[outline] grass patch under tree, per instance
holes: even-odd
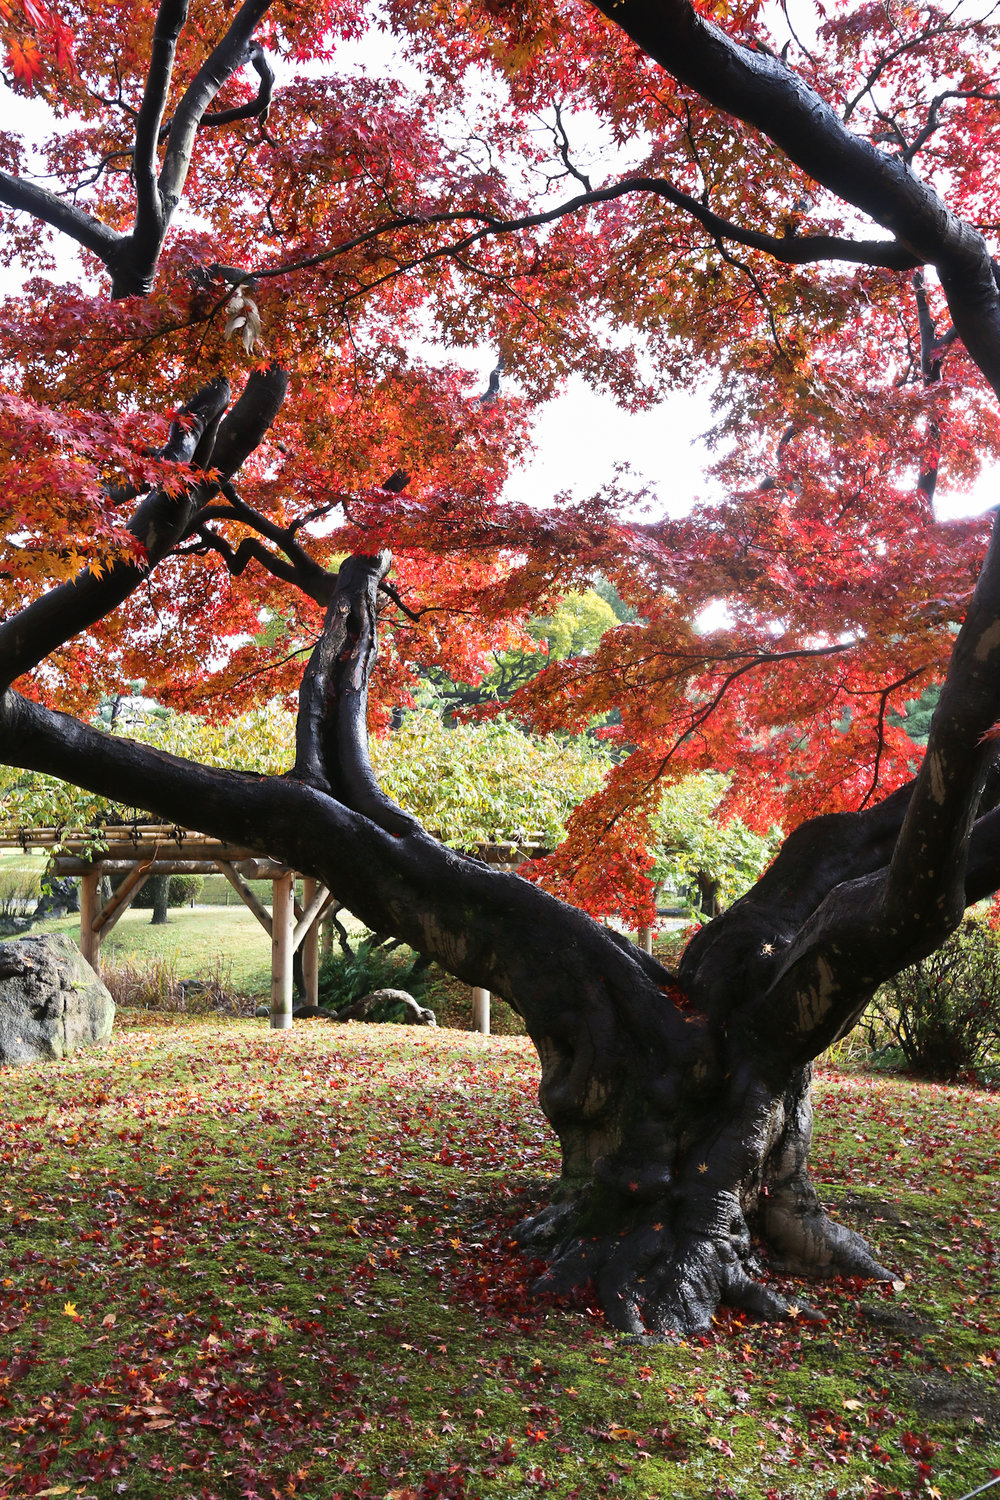
[[[557,1169],[557,1145],[537,1110],[537,1065],[527,1041],[391,1026],[301,1024],[277,1036],[263,1023],[121,1012],[111,1047],[56,1064],[1,1072],[0,1496],[245,1497],[284,1495],[469,1500],[476,1496],[779,1497],[959,1496],[1000,1470],[1000,1271],[997,1242],[1000,1099],[980,1091],[832,1073],[820,1078],[816,1170],[826,1196],[899,1273],[899,1289],[848,1282],[816,1289],[826,1326],[761,1325],[730,1316],[707,1338],[646,1346],[614,1334],[584,1306],[540,1305],[528,1292],[534,1269],[512,1245],[511,1230]]]

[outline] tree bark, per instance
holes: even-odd
[[[380,595],[390,555],[349,558],[334,580],[303,554],[293,532],[229,496],[224,483],[261,439],[282,400],[285,376],[255,371],[238,406],[223,419],[229,389],[214,381],[196,396],[172,434],[170,455],[197,466],[189,489],[146,495],[131,521],[138,560],[117,560],[52,591],[0,625],[0,758],[10,764],[57,775],[104,795],[276,858],[318,879],[373,930],[390,933],[471,985],[497,993],[522,1014],[541,1061],[540,1105],[562,1144],[562,1175],[551,1202],[524,1225],[523,1241],[547,1258],[546,1286],[594,1286],[612,1324],[634,1333],[705,1329],[721,1302],[772,1317],[791,1310],[764,1273],[887,1275],[861,1238],[827,1219],[808,1174],[811,1060],[857,1022],[878,983],[935,948],[957,924],[966,903],[1000,887],[1000,816],[991,787],[993,730],[1000,717],[1000,539],[995,535],[955,648],[920,772],[911,785],[866,812],[816,819],[794,832],[755,889],[699,931],[674,974],[640,949],[526,882],[440,846],[378,787],[367,753],[366,712]],[[258,776],[200,766],[102,732],[18,695],[9,685],[57,646],[116,608],[186,537],[212,544],[210,499],[227,492],[225,513],[267,541],[213,542],[235,574],[252,557],[329,608],[302,683],[295,766],[286,777]],[[880,265],[936,265],[958,337],[1000,395],[1000,293],[987,242],[902,161],[859,137],[781,60],[732,40],[681,0],[602,0],[600,8],[678,80],[763,133],[818,182],[889,231]],[[247,0],[179,102],[158,175],[157,152],[184,0],[162,0],[135,142],[136,220],[131,235],[118,235],[38,188],[27,192],[0,173],[0,199],[62,228],[103,258],[117,295],[146,290],[187,173],[194,134],[219,86],[241,63],[265,0]],[[775,241],[716,223],[708,211],[661,183],[654,188],[712,230],[777,255]]]
[[[761,1277],[765,1262],[800,1275],[887,1275],[860,1238],[827,1219],[808,1176],[810,1059],[857,1019],[878,982],[938,942],[955,906],[953,837],[934,818],[941,786],[926,777],[863,813],[816,819],[795,832],[755,889],[697,934],[675,975],[626,940],[521,879],[444,848],[374,786],[364,740],[363,705],[375,652],[375,590],[390,561],[384,555],[350,560],[334,583],[326,627],[303,683],[298,774],[277,778],[208,768],[111,736],[8,692],[0,704],[0,755],[10,763],[40,769],[282,859],[322,882],[372,929],[392,933],[466,982],[493,990],[521,1013],[541,1060],[540,1104],[562,1144],[562,1175],[551,1203],[524,1226],[523,1242],[550,1262],[544,1285],[561,1288],[592,1283],[612,1324],[634,1333],[704,1329],[722,1301],[770,1317],[790,1307]],[[1000,818],[981,789],[988,768],[979,752],[950,777],[966,783],[970,881],[979,888],[1000,882]],[[927,754],[940,756],[954,730],[947,705],[960,678],[984,684],[992,643],[987,601],[1000,584],[988,562],[982,592],[956,649],[955,682]],[[919,925],[885,917],[894,908],[893,855],[902,833],[922,816],[930,785],[932,839],[947,846],[937,861],[929,844],[919,873],[904,872],[923,908]],[[984,687],[979,714],[962,729],[976,747],[983,717],[1000,712]],[[944,904],[927,898],[926,868],[936,866]]]
[[[169,889],[170,877],[166,875],[154,875],[149,878],[147,885],[152,897],[152,904],[151,925],[166,925],[169,920],[168,912],[169,904]]]

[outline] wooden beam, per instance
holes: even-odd
[[[292,939],[293,951],[297,951],[309,932],[315,928],[318,933],[318,923],[332,898],[327,890],[310,877],[304,877],[303,886],[304,905],[300,908],[296,902],[294,908],[295,915],[298,919],[295,924]]]
[[[273,880],[272,913],[271,1029],[289,1029],[292,1025],[293,970],[294,890],[294,873],[289,872]]]
[[[269,936],[273,938],[273,929],[272,916],[229,862],[218,858],[215,862],[217,868],[226,878],[242,900],[252,912]]]
[[[319,971],[319,932],[321,916],[329,898],[328,892],[313,877],[305,876],[303,880],[303,912],[299,919],[293,934],[293,943],[302,942],[302,972],[305,1004],[313,1006],[318,1005],[319,993],[318,983]],[[312,914],[314,906],[316,909],[307,927],[299,938],[299,931],[307,915]],[[317,906],[317,898],[321,898]]]
[[[135,867],[101,909],[94,920],[94,926],[101,940],[106,933],[111,931],[121,916],[128,908],[152,872],[148,864]]]
[[[205,875],[219,873],[219,864],[215,858],[186,859],[176,858],[169,854],[162,854],[155,859],[155,867],[149,873],[178,874],[198,874]],[[261,859],[226,860],[245,879],[273,879],[288,867],[273,860]],[[56,854],[51,856],[51,868],[55,874],[65,876],[83,876],[91,867],[91,861],[72,855]],[[146,863],[148,857],[140,852],[126,856],[100,857],[103,871],[112,875],[126,873],[133,869],[138,862]]]

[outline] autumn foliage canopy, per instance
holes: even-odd
[[[17,680],[20,692],[84,715],[127,682],[176,708],[221,718],[294,693],[323,619],[323,601],[291,583],[351,552],[393,551],[374,701],[380,726],[428,667],[473,682],[535,613],[602,574],[637,613],[586,656],[555,662],[515,698],[515,711],[535,729],[580,731],[600,719],[619,759],[604,790],[586,804],[543,878],[594,911],[647,906],[647,828],[665,781],[707,768],[735,773],[728,800],[754,827],[870,805],[910,777],[921,753],[907,735],[904,705],[941,677],[986,546],[983,522],[937,522],[933,494],[968,488],[1000,449],[995,399],[950,323],[936,277],[758,134],[667,73],[585,0],[267,4],[134,6],[96,0],[49,8],[29,0],[0,0],[8,100],[0,146],[4,296],[0,318],[1,614],[86,571],[98,579],[120,557],[143,563],[142,541],[126,529],[138,493],[190,482],[190,454],[171,456],[171,420],[213,378],[240,392],[251,372],[282,367],[290,388],[266,440],[138,590]],[[960,217],[991,234],[1000,220],[998,26],[967,8],[836,3],[789,24],[775,11],[723,1],[702,8],[749,48],[780,53],[854,131],[941,188]],[[706,383],[713,395],[716,463],[702,505],[679,515],[666,485],[649,494],[627,474],[596,495],[534,509],[518,500],[518,466],[530,448],[532,415],[574,373],[628,408],[663,402],[664,472],[683,437],[671,424],[671,396]],[[241,25],[245,34],[208,112],[181,129],[218,51]],[[475,369],[499,370],[488,391]]]

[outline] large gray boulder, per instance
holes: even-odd
[[[110,994],[68,935],[29,936],[0,944],[0,1065],[18,1065],[38,1061],[49,1061],[68,1056],[81,1047],[109,1041],[116,1007]]]

